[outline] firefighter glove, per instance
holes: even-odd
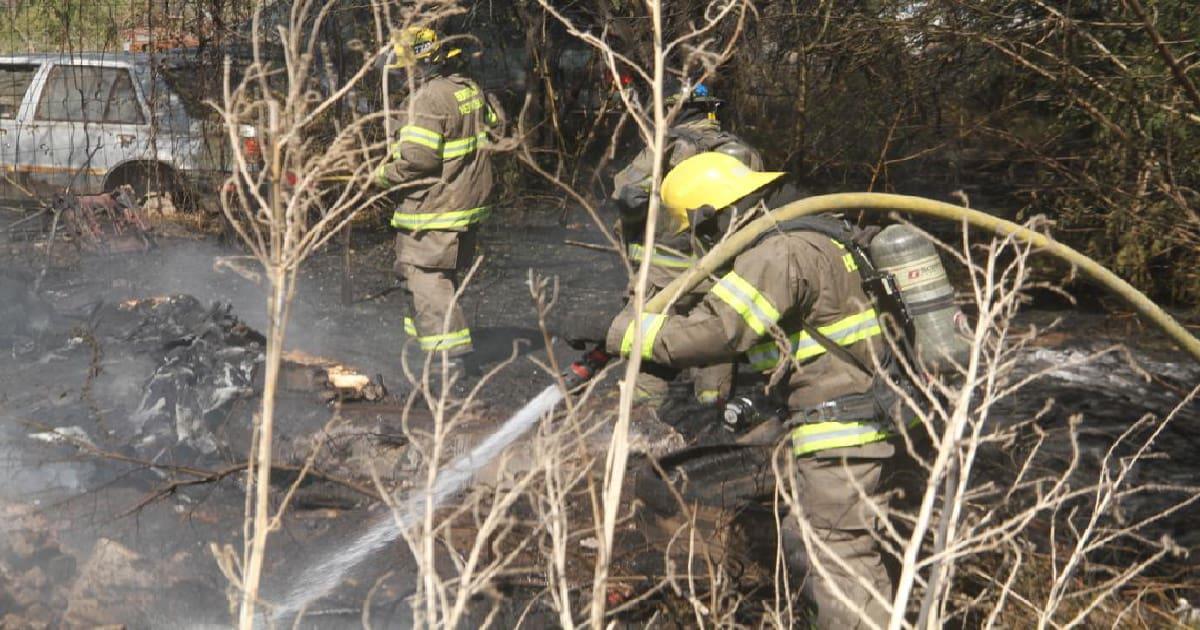
[[[649,202],[649,190],[640,184],[629,184],[621,188],[618,192],[617,196],[618,200],[623,207],[622,212],[633,211],[644,215],[645,209]]]

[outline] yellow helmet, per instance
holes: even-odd
[[[408,68],[419,62],[424,63],[437,63],[461,54],[461,49],[451,48],[443,56],[441,43],[437,32],[431,28],[416,26],[411,26],[406,28],[393,38],[391,60],[386,67],[390,70]]]
[[[689,226],[688,213],[706,205],[718,210],[722,210],[783,175],[783,172],[759,172],[753,170],[731,155],[715,152],[706,152],[687,158],[671,169],[664,179],[661,188],[661,197],[669,215],[673,218],[681,231]]]

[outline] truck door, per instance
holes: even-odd
[[[49,71],[31,122],[20,136],[18,149],[21,159],[30,162],[28,182],[39,194],[51,194],[67,189],[80,194],[92,194],[100,191],[105,177],[112,168],[123,161],[136,158],[145,153],[144,139],[148,134],[147,118],[126,68],[91,65],[55,64]]]
[[[37,64],[0,64],[0,198],[9,201],[28,201],[27,196],[22,193],[19,184],[21,177],[17,168],[17,142],[20,132],[23,105],[28,101],[32,102],[32,97],[27,94],[39,67]]]

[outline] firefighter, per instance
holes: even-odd
[[[762,160],[759,153],[735,134],[721,129],[716,113],[724,102],[714,96],[705,84],[685,85],[676,80],[668,80],[664,87],[668,108],[683,102],[668,134],[663,158],[665,171],[691,156],[704,152],[718,152],[732,156],[754,170],[762,170]],[[620,215],[621,233],[631,262],[640,263],[644,255],[642,244],[648,206],[654,155],[650,148],[645,148],[623,169],[614,176],[614,192],[605,205]],[[698,249],[720,236],[715,234],[677,233],[666,228],[660,220],[655,241],[655,251],[651,259],[649,286],[653,292],[659,291],[679,274],[691,266]],[[728,362],[716,365],[699,367],[692,371],[696,401],[706,404],[715,404],[729,396],[734,376],[734,366]],[[639,383],[639,399],[659,401],[666,394],[668,373],[647,372]],[[677,310],[684,311],[697,304],[707,286],[701,286],[695,294],[681,298],[676,304]]]
[[[474,259],[477,225],[489,215],[488,199],[495,179],[488,149],[490,131],[499,124],[498,105],[470,78],[460,72],[461,49],[444,46],[437,33],[428,27],[409,27],[396,39],[387,70],[408,70],[417,88],[400,108],[388,157],[375,172],[377,186],[397,189],[403,196],[389,223],[395,228],[396,272],[404,282],[411,310],[404,320],[405,331],[426,352],[445,352],[454,362],[472,372],[473,364],[467,360],[473,349],[470,329],[460,307],[454,301],[460,275]]]
[[[817,607],[817,626],[824,628],[854,628],[866,625],[855,610],[841,603],[838,590],[877,624],[885,625],[892,589],[877,536],[878,509],[887,510],[886,500],[873,498],[893,487],[895,462],[905,448],[892,439],[895,425],[887,418],[899,406],[885,402],[883,391],[890,391],[875,372],[876,359],[888,356],[872,299],[866,294],[856,261],[843,243],[817,231],[783,229],[783,225],[743,251],[693,310],[685,314],[645,314],[641,322],[632,322],[631,308],[613,321],[606,342],[609,352],[626,356],[635,350],[647,361],[678,368],[717,363],[744,356],[756,371],[786,370],[778,394],[792,420],[788,436],[802,513],[827,547],[796,550],[800,537],[795,517],[783,519],[788,558],[816,558],[827,573],[810,572],[805,589]],[[772,185],[783,173],[753,171],[731,156],[704,152],[679,163],[663,180],[662,197],[668,217],[677,227],[695,220],[697,209],[722,210]],[[635,325],[644,335],[638,348],[632,347]],[[781,350],[784,336],[790,344],[786,357]],[[885,598],[874,599],[864,582]]]

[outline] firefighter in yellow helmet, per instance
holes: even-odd
[[[470,265],[474,255],[477,224],[488,216],[494,177],[488,145],[500,122],[498,105],[470,78],[460,71],[461,49],[446,46],[433,29],[411,26],[396,37],[386,69],[407,71],[416,88],[397,110],[388,156],[375,173],[377,186],[395,189],[400,200],[389,223],[396,229],[396,272],[405,282],[412,310],[404,319],[405,332],[426,352],[444,352],[470,368],[466,360],[472,349],[471,333],[461,309],[453,302],[461,272]],[[397,76],[391,83],[407,83],[407,77]]]
[[[726,361],[742,355],[756,371],[786,370],[775,394],[795,427],[785,434],[780,424],[778,438],[789,437],[803,515],[826,546],[804,550],[794,516],[785,517],[784,539],[789,558],[817,558],[825,572],[809,572],[805,586],[817,608],[817,626],[824,628],[866,628],[867,622],[835,594],[839,591],[877,624],[886,625],[892,588],[874,532],[887,502],[871,500],[891,486],[896,443],[890,415],[895,408],[890,391],[875,372],[876,358],[888,357],[879,319],[859,272],[860,250],[852,250],[852,229],[827,216],[815,223],[781,225],[741,252],[696,307],[686,314],[647,314],[636,323],[629,309],[613,321],[606,343],[609,352],[625,356],[637,351],[648,362],[680,368]],[[704,152],[681,162],[663,179],[662,196],[672,229],[684,230],[703,216],[773,191],[783,173],[755,171],[731,156]],[[633,347],[635,326],[644,334],[638,347]],[[716,541],[721,537],[703,534],[699,540]],[[751,502],[763,499],[754,496],[737,499]],[[662,517],[676,504],[669,500]],[[767,199],[768,208],[779,202]]]
[[[684,83],[672,77],[663,82],[668,106],[679,106],[679,111],[668,132],[664,152],[664,171],[692,156],[706,152],[718,152],[734,157],[752,169],[759,170],[764,166],[760,154],[742,138],[722,128],[716,114],[723,104],[704,83]],[[653,152],[647,147],[637,154],[632,161],[614,176],[614,190],[605,206],[620,216],[621,233],[630,259],[635,265],[643,259],[643,238],[651,184],[650,179],[653,163]],[[660,221],[650,262],[649,286],[653,292],[658,292],[693,263],[697,254],[696,234],[664,229]],[[730,362],[691,369],[696,400],[705,404],[715,404],[729,397],[734,378],[734,367]],[[639,399],[660,402],[667,389],[666,375],[645,374],[639,384]],[[697,293],[682,297],[676,303],[676,310],[683,312],[695,305],[707,287],[702,285]]]

